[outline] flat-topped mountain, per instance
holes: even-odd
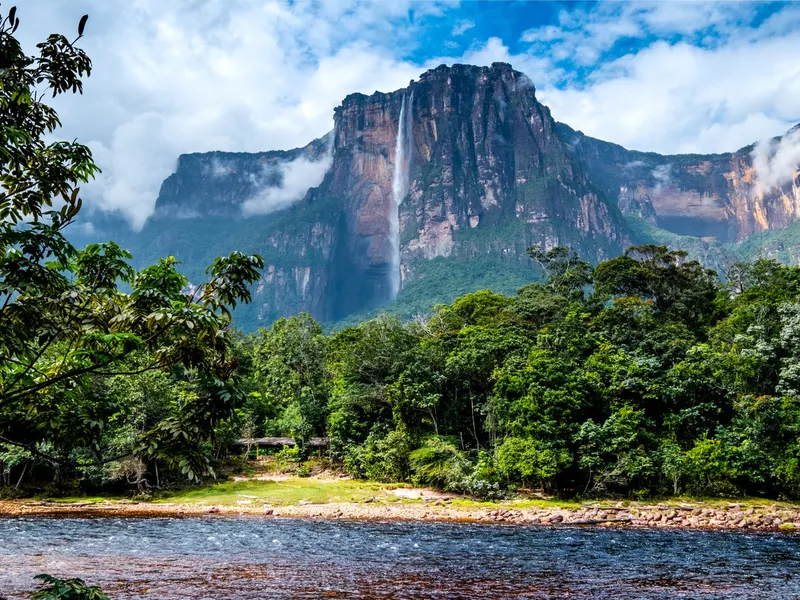
[[[643,223],[653,231],[703,238],[696,243],[738,243],[757,233],[785,228],[800,218],[800,170],[767,182],[761,172],[778,145],[800,136],[797,129],[769,145],[747,147],[729,154],[668,156],[631,150],[586,136],[553,119],[548,108],[537,101],[534,83],[509,65],[495,62],[490,68],[465,65],[439,66],[394,93],[350,94],[334,112],[334,130],[300,149],[249,154],[216,152],[180,156],[176,172],[164,181],[153,215],[140,233],[121,236],[143,263],[168,253],[180,258],[190,278],[216,254],[236,249],[264,254],[267,265],[243,320],[248,328],[305,310],[327,323],[379,307],[396,299],[420,310],[481,286],[509,291],[538,276],[525,252],[528,246],[570,245],[592,262],[619,255],[629,244],[642,242]]]

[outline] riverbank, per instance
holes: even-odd
[[[0,517],[110,517],[194,517],[235,516],[365,520],[382,521],[430,521],[521,524],[554,526],[667,527],[800,531],[800,505],[759,501],[725,502],[720,500],[658,503],[620,502],[591,502],[581,503],[523,499],[489,503],[426,489],[337,479],[288,478],[218,484],[175,494],[171,497],[150,502],[137,502],[121,499],[30,499],[0,501]]]

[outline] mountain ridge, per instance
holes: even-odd
[[[731,153],[668,155],[632,150],[588,136],[554,120],[548,107],[539,102],[531,79],[504,62],[490,66],[444,65],[431,69],[399,91],[348,95],[334,111],[335,130],[301,148],[257,153],[194,153],[180,156],[176,171],[163,183],[154,214],[139,233],[122,236],[143,261],[154,260],[156,250],[182,259],[191,278],[197,276],[197,264],[210,262],[209,252],[238,249],[264,254],[267,266],[244,318],[250,328],[304,310],[327,323],[385,306],[394,299],[392,277],[400,277],[400,300],[417,289],[421,305],[426,297],[443,301],[470,290],[467,282],[479,282],[507,291],[537,277],[525,251],[528,246],[570,245],[593,262],[614,256],[655,230],[676,236],[690,234],[706,247],[739,244],[753,235],[786,229],[800,217],[800,175],[769,193],[755,192],[754,144]],[[437,289],[436,280],[452,279],[450,274],[458,274],[447,290]]]

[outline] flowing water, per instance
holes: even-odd
[[[401,282],[400,269],[400,240],[399,207],[408,192],[410,181],[410,167],[412,148],[413,90],[408,100],[404,94],[398,121],[398,130],[396,141],[392,187],[392,201],[390,205],[388,218],[389,222],[389,238],[391,246],[390,273],[391,298],[395,298],[399,291]]]
[[[31,576],[43,572],[61,576],[77,576],[102,586],[113,599],[148,598],[160,599],[367,598],[692,598],[762,598],[779,599],[800,598],[800,538],[794,534],[703,531],[559,528],[426,523],[368,523],[301,520],[208,517],[187,519],[0,519],[0,597],[21,598],[34,587]]]

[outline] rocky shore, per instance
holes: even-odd
[[[279,506],[243,501],[235,505],[208,505],[196,503],[92,502],[63,503],[48,501],[0,501],[0,516],[5,517],[196,517],[233,516],[369,520],[390,520],[495,523],[550,526],[579,526],[722,529],[800,531],[800,506],[774,505],[744,505],[736,504],[705,506],[701,504],[660,505],[630,504],[601,504],[564,508],[556,506],[544,508],[515,507],[514,503],[490,505],[480,504],[460,504],[445,497],[415,502],[393,501],[374,501],[316,504],[302,501],[295,505]]]

